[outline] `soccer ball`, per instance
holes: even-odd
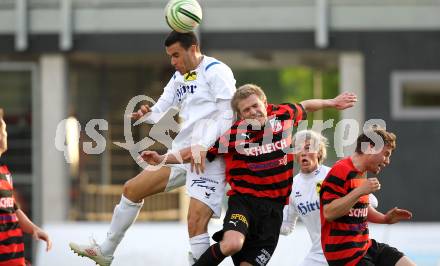
[[[195,0],[170,0],[165,8],[165,18],[168,25],[174,30],[178,32],[184,33],[194,31],[195,29],[200,23],[202,19],[202,10],[200,4]]]

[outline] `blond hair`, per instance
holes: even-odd
[[[295,147],[301,147],[300,145],[305,143],[305,141],[310,141],[311,149],[312,152],[317,152],[318,154],[318,164],[322,164],[325,159],[326,159],[327,155],[326,147],[328,146],[328,142],[327,138],[322,135],[321,134],[311,130],[301,130],[303,131],[299,131],[294,135],[293,140]]]
[[[267,102],[267,98],[263,90],[258,86],[254,84],[245,84],[238,88],[233,97],[231,101],[231,105],[234,112],[238,114],[240,114],[238,107],[238,104],[240,101],[245,99],[252,95],[256,95],[259,99],[265,103]]]

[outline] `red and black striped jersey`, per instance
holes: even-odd
[[[245,194],[257,197],[269,198],[282,203],[287,204],[291,189],[293,174],[293,153],[291,145],[294,126],[297,126],[298,122],[306,118],[306,113],[303,107],[299,104],[283,104],[279,105],[268,105],[267,110],[268,119],[264,126],[254,126],[250,124],[245,120],[237,121],[225,134],[220,137],[209,151],[207,156],[208,160],[212,160],[216,155],[223,155],[225,160],[226,170],[226,179],[231,187],[227,194],[229,195],[240,194]]]
[[[15,200],[13,196],[13,184],[11,174],[6,165],[0,165],[0,266],[25,266],[24,251],[24,245],[22,231],[19,225],[17,216],[16,215],[16,207]]]
[[[359,172],[354,166],[350,156],[339,161],[333,166],[322,184],[320,192],[321,242],[324,254],[330,266],[349,265],[347,266],[356,265],[366,253],[371,244],[369,237],[369,233],[367,220],[369,201],[369,195],[362,196],[356,204],[350,209],[349,213],[330,222],[325,220],[323,213],[323,206],[330,203],[334,200],[345,196],[362,183],[366,177],[365,173]]]

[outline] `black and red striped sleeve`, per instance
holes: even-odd
[[[230,129],[217,139],[213,146],[208,150],[207,157],[208,161],[213,161],[216,156],[218,155],[222,155],[228,153],[230,153],[235,146],[236,133],[237,131],[235,124],[234,124],[231,129]]]
[[[290,119],[295,123],[292,125],[297,126],[300,121],[307,119],[307,114],[303,106],[299,103],[290,104],[292,103],[290,103],[286,105],[288,105],[290,110],[289,109]]]
[[[320,199],[323,206],[330,203],[334,200],[343,197],[347,194],[347,190],[345,185],[346,181],[345,172],[340,166],[336,165],[329,171],[327,176],[322,184],[320,192]]]

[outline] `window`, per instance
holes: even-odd
[[[435,119],[440,118],[440,72],[416,71],[398,71],[392,73],[391,77],[392,97],[391,96],[392,116],[395,119]]]

